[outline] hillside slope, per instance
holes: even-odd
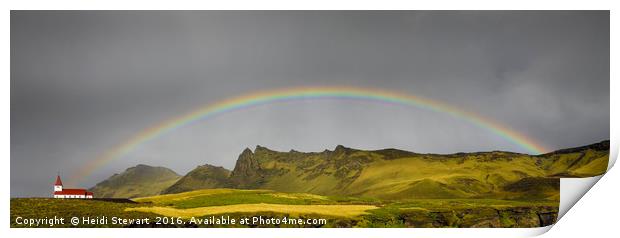
[[[218,167],[206,164],[199,166],[187,174],[177,181],[171,186],[162,191],[162,194],[178,193],[200,189],[213,188],[231,187],[228,177],[230,176],[230,171],[222,167]]]
[[[109,178],[97,184],[92,188],[88,189],[94,193],[95,197],[118,198],[130,198],[157,195],[163,190],[169,187],[182,177],[170,169],[163,167],[156,167],[140,164],[138,165],[127,169],[120,174],[115,174]]]
[[[200,177],[191,172],[174,185],[183,189],[169,188],[165,193],[173,193],[208,188],[268,189],[285,192],[300,192],[327,195],[340,195],[392,199],[425,198],[516,198],[539,199],[559,199],[559,177],[584,177],[602,174],[606,170],[609,151],[609,140],[591,145],[563,150],[537,156],[499,151],[474,153],[440,154],[421,154],[393,149],[370,151],[360,150],[337,146],[333,151],[313,152],[306,153],[294,151],[280,153],[258,145],[254,151],[247,149],[240,154],[234,169],[227,178],[222,178],[226,173],[222,171],[213,173],[205,172]]]
[[[446,198],[544,199],[559,200],[559,177],[585,177],[598,175],[604,173],[607,167],[609,151],[609,140],[591,145],[561,150],[536,156],[501,151],[447,154],[421,154],[394,149],[388,149],[369,151],[349,148],[339,145],[333,150],[326,150],[322,152],[281,152],[258,146],[254,150],[246,149],[239,155],[234,169],[230,171],[222,167],[207,165],[199,166],[181,178],[172,171],[163,174],[155,173],[151,176],[139,176],[137,172],[151,166],[139,165],[98,184],[92,189],[97,197],[139,197],[160,194],[169,194],[211,188],[266,189],[283,192],[297,192],[323,195],[350,196],[397,200],[405,199]]]

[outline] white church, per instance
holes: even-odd
[[[55,182],[54,187],[53,197],[56,198],[69,198],[88,199],[92,199],[93,197],[93,193],[88,191],[85,189],[69,189],[63,188],[63,185],[60,176],[58,175]]]

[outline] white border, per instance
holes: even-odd
[[[43,236],[50,237],[92,237],[95,232],[99,236],[126,236],[147,235],[153,237],[176,237],[188,235],[223,237],[247,236],[258,237],[290,236],[301,237],[333,236],[342,237],[509,237],[534,236],[548,231],[551,227],[510,229],[506,228],[493,229],[477,228],[458,229],[450,228],[412,229],[408,228],[400,229],[351,229],[347,228],[327,229],[205,229],[115,229],[111,228],[101,229],[88,228],[84,229],[9,229],[10,165],[10,56],[10,39],[7,33],[3,39],[5,47],[1,48],[4,58],[2,66],[5,82],[1,96],[4,100],[1,105],[3,114],[2,139],[3,163],[1,176],[5,195],[0,200],[4,204],[1,208],[4,215],[0,217],[0,224],[5,224],[2,230],[3,237]],[[37,10],[41,9],[52,10],[77,9],[100,10],[129,9],[162,10],[211,9],[271,9],[275,10],[288,9],[344,9],[367,10],[398,9],[403,10],[420,9],[418,10],[438,9],[449,10],[454,9],[473,10],[484,9],[488,10],[533,9],[578,10],[612,10],[611,25],[618,26],[618,17],[614,15],[617,9],[612,1],[584,1],[568,0],[536,1],[532,0],[512,1],[484,1],[474,0],[466,1],[450,0],[430,1],[423,3],[411,1],[355,1],[351,0],[335,2],[325,1],[311,1],[311,3],[294,3],[290,1],[237,1],[212,3],[207,1],[198,3],[185,0],[170,1],[156,0],[125,1],[117,0],[78,0],[66,1],[27,0],[3,2],[5,9],[2,27],[3,32],[9,33],[10,19],[9,10]],[[610,133],[611,143],[611,151],[610,168],[618,157],[618,125],[613,123],[619,120],[618,110],[611,107],[611,129]],[[617,69],[618,63],[617,59],[618,49],[612,45],[611,52],[611,92],[618,91]],[[611,26],[611,42],[617,39],[618,29]],[[618,96],[611,93],[611,105],[618,105]],[[574,219],[591,219],[574,214]],[[601,219],[615,219],[615,213]],[[562,218],[559,223],[563,223],[568,218]]]

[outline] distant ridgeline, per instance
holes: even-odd
[[[559,200],[559,177],[588,177],[602,174],[607,170],[609,151],[609,140],[591,145],[562,150],[540,155],[531,155],[500,151],[472,153],[440,154],[421,154],[394,149],[368,151],[337,146],[334,151],[313,152],[307,153],[294,151],[280,152],[257,146],[254,151],[246,149],[241,153],[233,171],[207,164],[199,166],[182,177],[167,168],[142,165],[130,168],[121,174],[116,174],[90,189],[98,197],[140,197],[161,194],[177,193],[201,189],[214,188],[265,189],[283,192],[300,192],[324,195],[337,195],[389,199],[430,198],[487,198],[510,199],[544,199]]]

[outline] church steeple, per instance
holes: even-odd
[[[54,185],[54,191],[62,191],[63,189],[63,185],[60,177],[58,173],[55,184]]]

